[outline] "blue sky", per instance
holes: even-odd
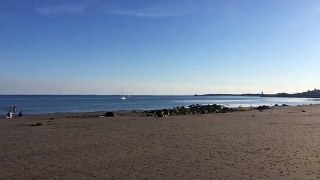
[[[123,88],[126,94],[180,94],[211,93],[282,92],[297,92],[320,87],[320,2],[316,0],[271,0],[267,1],[245,0],[163,0],[159,1],[151,0],[49,0],[0,0],[0,94],[119,94]]]

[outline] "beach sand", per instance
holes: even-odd
[[[283,179],[320,179],[320,106],[307,106],[303,107],[281,107],[261,112],[257,111],[238,112],[223,114],[172,116],[164,118],[146,117],[141,113],[120,112],[120,116],[107,118],[88,117],[76,118],[69,117],[65,114],[53,114],[28,116],[18,119],[0,119],[0,179],[142,179]],[[42,126],[29,126],[41,121]]]

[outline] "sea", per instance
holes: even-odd
[[[22,110],[23,114],[39,114],[52,113],[75,112],[115,111],[128,110],[149,110],[169,108],[180,106],[184,106],[186,107],[193,104],[203,104],[201,105],[216,104],[223,105],[229,107],[238,107],[240,106],[245,107],[265,105],[272,106],[276,104],[299,105],[320,104],[320,99],[312,98],[288,98],[268,97],[234,96],[159,96],[141,95],[125,96],[127,100],[121,100],[121,96],[115,95],[0,95],[0,115],[8,112],[11,106],[15,106],[18,110]]]

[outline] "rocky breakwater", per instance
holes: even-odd
[[[146,115],[149,116],[160,117],[164,117],[172,115],[189,115],[204,114],[223,113],[235,112],[244,111],[254,110],[257,109],[252,107],[248,108],[239,107],[237,108],[231,108],[215,104],[213,105],[203,105],[198,104],[194,105],[191,105],[187,107],[182,106],[180,107],[175,107],[171,109],[154,110],[146,111],[145,112]]]

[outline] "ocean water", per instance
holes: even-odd
[[[24,114],[38,114],[45,113],[68,112],[83,112],[106,111],[131,110],[144,110],[157,109],[170,108],[178,106],[187,106],[193,104],[215,104],[224,105],[230,107],[237,107],[241,106],[246,107],[264,105],[285,104],[292,105],[315,104],[320,104],[320,99],[300,98],[284,98],[262,97],[227,96],[130,96],[126,96],[127,100],[121,100],[120,96],[98,95],[53,95],[49,96],[45,95],[9,95],[11,96],[3,95],[0,98],[0,115],[8,112],[10,106],[16,106],[18,110],[22,110]]]

